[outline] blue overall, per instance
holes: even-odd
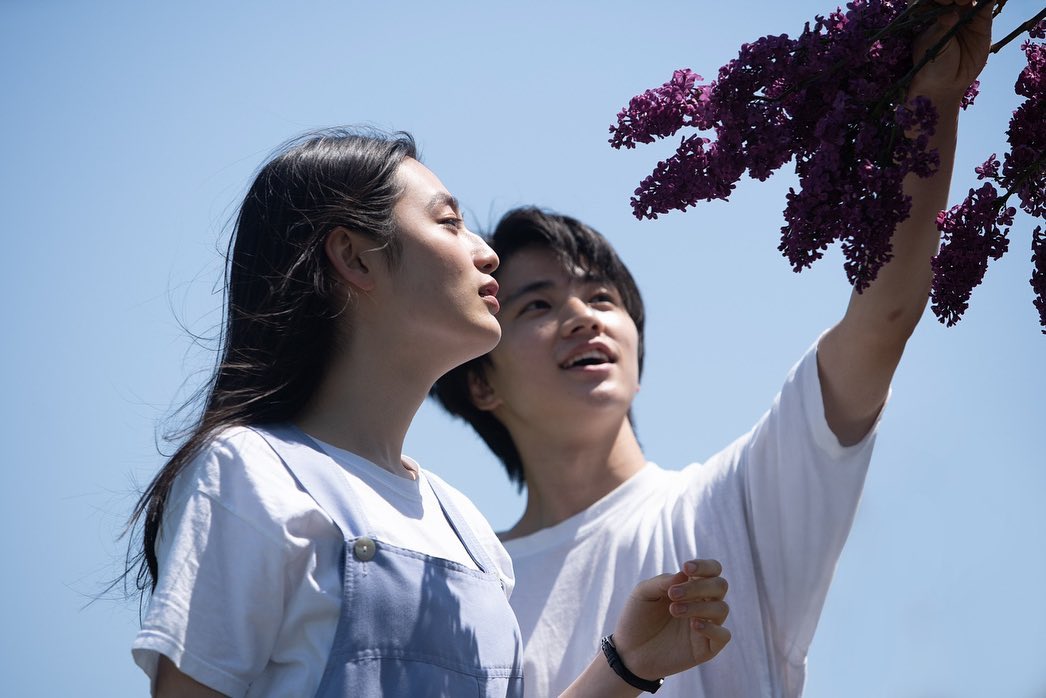
[[[346,484],[339,465],[301,430],[289,425],[256,430],[270,444],[300,485],[334,521],[346,541],[343,556],[343,598],[333,644],[316,696],[323,698],[354,696],[523,696],[522,643],[518,624],[505,595],[496,568],[440,483],[427,478],[445,515],[479,570],[383,542],[377,538],[360,510],[345,496]]]

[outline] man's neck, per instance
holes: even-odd
[[[528,500],[524,514],[514,527],[502,535],[503,540],[512,540],[555,525],[584,510],[608,494],[641,470],[645,464],[645,459],[627,417],[615,428],[602,433],[589,434],[586,439],[554,438],[517,439],[525,445],[520,450],[526,476]]]

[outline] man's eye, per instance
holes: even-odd
[[[520,315],[529,311],[534,311],[547,309],[551,306],[547,301],[540,299],[534,299],[523,305],[520,309]]]
[[[461,228],[464,222],[461,217],[449,217],[442,219],[439,221],[441,225],[446,225],[452,227],[456,229]]]

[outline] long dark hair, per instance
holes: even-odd
[[[335,320],[350,302],[328,269],[324,245],[329,231],[340,226],[371,236],[390,264],[398,262],[399,247],[394,228],[393,207],[401,191],[396,172],[403,159],[417,156],[414,139],[404,131],[390,134],[369,130],[332,129],[308,133],[283,145],[259,171],[241,205],[226,255],[224,319],[216,368],[211,378],[198,394],[204,405],[199,417],[183,432],[179,447],[140,496],[130,518],[127,530],[142,533],[130,540],[125,575],[135,574],[138,591],[154,590],[158,578],[155,545],[172,481],[216,433],[227,427],[292,420],[303,409],[319,385],[337,340]]]

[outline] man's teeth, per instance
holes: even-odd
[[[609,357],[605,352],[597,350],[591,350],[578,355],[572,358],[564,364],[564,368],[570,368],[581,364],[590,365],[609,362]]]

